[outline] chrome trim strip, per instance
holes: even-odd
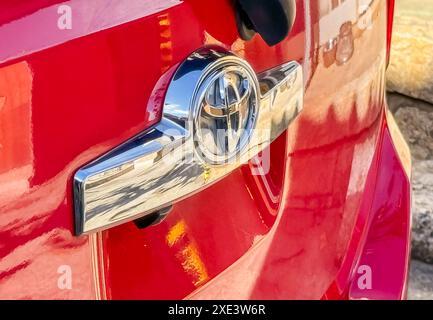
[[[303,80],[302,67],[296,62],[290,62],[267,71],[256,76],[251,67],[243,60],[229,53],[210,49],[205,49],[190,56],[177,70],[167,91],[161,122],[126,142],[78,171],[75,175],[74,181],[75,231],[77,235],[86,234],[111,227],[144,216],[193,194],[219,180],[255,156],[286,130],[303,106]],[[251,74],[259,95],[255,125],[248,142],[236,157],[226,163],[216,165],[208,162],[198,156],[194,140],[194,118],[196,113],[195,100],[198,94],[199,85],[211,72],[228,66],[241,67]]]

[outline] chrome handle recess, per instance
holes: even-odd
[[[74,180],[75,230],[78,236],[117,225],[146,215],[197,192],[225,176],[255,156],[286,130],[303,106],[303,83],[301,66],[295,62],[290,62],[257,75],[246,62],[230,53],[212,49],[205,49],[191,55],[177,70],[168,88],[163,108],[163,118],[158,124],[133,138],[77,171]]]

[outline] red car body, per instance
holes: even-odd
[[[38,0],[28,1],[2,0],[0,7],[0,299],[400,299],[405,297],[410,249],[410,157],[408,149],[387,109],[385,91],[385,73],[388,56],[392,1],[358,1],[298,0],[295,24],[287,38],[271,48],[257,34],[248,42],[239,38],[231,0],[118,0],[114,1],[94,0]],[[251,175],[251,165],[245,165],[213,185],[175,204],[167,218],[157,225],[141,229],[131,222],[89,235],[75,236],[72,180],[76,170],[160,120],[161,108],[154,117],[156,102],[150,98],[157,83],[194,51],[210,45],[220,47],[248,61],[257,73],[290,61],[298,61],[303,67],[305,87],[304,108],[285,133],[271,144],[271,172],[262,176]],[[57,29],[60,5],[69,5],[73,11],[72,29]],[[65,266],[69,267],[72,285],[66,289],[58,286]],[[371,288],[358,285],[367,265],[371,271]],[[349,54],[342,58],[335,41],[347,41]],[[342,25],[351,21],[349,35],[337,38]]]

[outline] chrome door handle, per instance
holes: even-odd
[[[260,74],[256,75],[248,63],[230,53],[214,49],[203,49],[187,58],[177,70],[168,88],[163,108],[163,118],[157,125],[143,132],[76,172],[74,180],[75,231],[77,235],[104,229],[144,216],[173,203],[206,187],[225,176],[256,155],[265,148],[285,130],[303,106],[303,79],[301,66],[295,62],[290,62]]]

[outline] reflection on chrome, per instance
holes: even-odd
[[[295,62],[290,62],[256,76],[251,67],[243,60],[230,53],[214,49],[204,49],[191,55],[177,70],[169,86],[163,108],[163,118],[156,126],[145,131],[76,172],[74,182],[75,230],[77,235],[108,228],[144,216],[203,189],[231,172],[254,157],[284,132],[303,106],[303,83],[301,66]]]

